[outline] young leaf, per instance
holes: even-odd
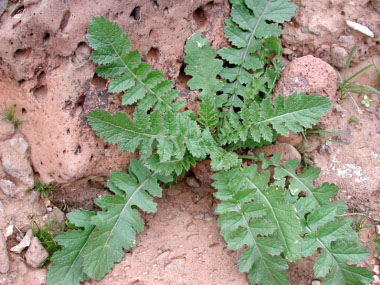
[[[103,210],[91,219],[91,223],[96,226],[96,230],[92,237],[89,241],[84,253],[84,265],[83,270],[88,276],[95,280],[100,280],[113,266],[115,262],[120,262],[124,254],[123,249],[128,249],[135,246],[136,233],[142,231],[144,224],[136,208],[137,207],[146,212],[156,212],[156,204],[151,196],[160,197],[162,191],[157,180],[147,168],[139,161],[131,158],[129,170],[129,175],[116,173],[111,174],[110,180],[114,187],[118,188],[118,193],[123,193],[123,195],[105,196],[95,200],[96,204]]]
[[[186,41],[185,51],[186,55],[184,60],[187,65],[185,69],[186,74],[193,77],[187,83],[191,90],[202,90],[198,96],[202,101],[199,107],[199,122],[203,127],[212,129],[216,127],[218,123],[218,113],[217,108],[222,104],[217,102],[222,98],[217,98],[216,93],[222,89],[223,83],[216,78],[218,74],[222,69],[222,61],[215,59],[216,55],[216,51],[211,47],[209,41],[198,34],[194,34]]]
[[[115,93],[124,92],[123,100],[123,104],[131,105],[138,102],[139,109],[148,110],[155,105],[155,110],[162,112],[169,110],[176,112],[184,106],[185,101],[179,101],[173,104],[170,103],[178,97],[179,92],[172,89],[172,82],[164,80],[164,74],[159,71],[150,71],[150,67],[148,64],[141,62],[141,57],[138,51],[130,51],[131,45],[129,37],[123,33],[122,29],[115,23],[109,21],[103,17],[93,18],[88,28],[87,38],[90,45],[94,50],[90,58],[95,62],[100,65],[96,70],[98,75],[105,78],[112,78],[108,90]]]
[[[296,6],[288,0],[278,0],[274,1],[266,0],[248,0],[244,1],[231,1],[232,7],[231,18],[225,21],[225,34],[233,46],[219,50],[218,54],[236,68],[229,68],[228,72],[223,70],[220,77],[227,79],[231,84],[230,88],[224,90],[224,92],[230,95],[229,104],[235,107],[242,107],[242,102],[239,96],[244,96],[244,85],[250,82],[244,79],[245,74],[249,74],[251,70],[255,71],[264,68],[264,54],[262,50],[260,55],[256,53],[261,47],[264,38],[272,37],[277,38],[281,33],[281,29],[278,24],[291,19],[295,12]],[[277,50],[274,54],[280,54]],[[273,54],[268,54],[269,58]],[[224,75],[228,73],[228,78]]]
[[[215,148],[211,154],[211,166],[213,171],[223,170],[227,170],[233,167],[240,166],[240,165],[242,161],[238,157],[238,155],[234,152],[228,152],[222,148],[218,147],[216,148]]]
[[[67,215],[69,221],[81,229],[64,232],[55,239],[63,248],[63,249],[55,253],[52,258],[47,277],[47,285],[79,285],[81,281],[87,280],[89,278],[82,272],[83,262],[83,253],[94,231],[95,226],[90,224],[90,218],[94,216],[94,212],[74,210]]]
[[[207,148],[204,147],[205,142],[200,128],[195,121],[190,118],[189,113],[177,113],[167,112],[163,117],[157,110],[149,115],[141,109],[137,108],[134,114],[135,123],[126,114],[118,112],[114,115],[102,110],[89,111],[88,118],[89,123],[96,132],[98,136],[102,138],[107,142],[118,144],[120,151],[133,153],[138,147],[140,151],[141,158],[147,158],[153,153],[153,145],[157,142],[158,153],[161,162],[169,161],[173,156],[177,159],[182,160],[187,148],[194,157],[202,158],[207,155]]]

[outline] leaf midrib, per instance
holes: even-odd
[[[137,81],[144,87],[147,91],[148,92],[152,94],[156,97],[156,99],[162,103],[164,103],[162,99],[150,88],[141,80],[135,75],[135,74],[128,66],[123,60],[117,51],[111,40],[108,36],[108,33],[104,30],[102,30],[104,36],[108,41],[109,45],[111,46],[118,58],[122,64],[127,70],[135,79]],[[169,104],[167,104],[168,108],[171,110],[172,110],[172,106]]]
[[[233,102],[235,98],[236,95],[237,97],[236,90],[237,92],[238,82],[239,84],[238,78],[241,74],[243,69],[243,65],[247,56],[251,43],[255,35],[256,31],[258,27],[261,23],[261,21],[264,15],[270,0],[267,0],[266,4],[256,23],[254,28],[251,33],[246,47],[244,51],[242,59],[243,59],[243,63],[240,65],[238,73],[236,79],[237,77],[234,88],[234,93],[231,99],[231,102]]]

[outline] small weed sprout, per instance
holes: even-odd
[[[42,198],[46,199],[50,199],[52,192],[58,187],[54,184],[44,184],[39,181],[36,181],[34,185],[34,188],[27,190],[27,192],[39,192]]]
[[[364,95],[363,99],[361,102],[361,104],[368,108],[372,101],[370,98],[371,94],[375,94],[380,95],[380,91],[372,87],[366,85],[353,82],[355,78],[366,70],[373,66],[377,67],[373,64],[370,64],[364,67],[360,70],[352,75],[348,77],[348,70],[352,60],[352,58],[356,48],[356,43],[351,50],[347,60],[344,72],[343,78],[340,78],[340,82],[338,82],[338,91],[342,99],[351,98],[355,104],[360,114],[361,112],[357,104],[353,98],[352,94]],[[377,69],[378,78],[380,78],[379,71]]]
[[[12,107],[7,107],[4,105],[1,112],[2,119],[11,123],[16,127],[20,126],[24,121],[19,119],[15,119],[15,115],[16,109],[15,105],[10,106]]]
[[[31,228],[34,236],[38,238],[40,242],[48,252],[50,256],[42,263],[45,264],[49,262],[52,255],[57,251],[61,249],[61,246],[56,242],[55,238],[65,230],[65,226],[59,222],[58,218],[56,216],[46,222],[43,226],[39,227],[36,222],[33,222]]]

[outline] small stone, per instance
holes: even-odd
[[[211,161],[209,160],[203,160],[205,161],[201,161],[197,162],[196,166],[194,168],[192,165],[191,170],[195,176],[198,180],[199,181],[206,184],[211,184],[214,180],[210,177],[214,174],[211,170]]]
[[[33,234],[31,229],[29,229],[22,240],[21,240],[19,244],[11,248],[10,251],[20,254],[26,247],[30,246],[31,242],[32,237],[33,239]]]
[[[311,284],[312,285],[321,285],[321,281],[317,280],[313,280]]]
[[[14,197],[15,185],[12,181],[3,179],[0,179],[0,188],[4,193],[5,194],[9,197],[13,198]]]
[[[6,242],[2,232],[0,230],[0,273],[4,274],[8,272],[9,268],[9,259],[6,244]]]
[[[42,263],[49,255],[45,248],[43,247],[37,237],[33,237],[31,241],[31,243],[25,255],[26,260],[27,264],[28,264],[34,268],[39,268]]]
[[[200,185],[196,178],[192,176],[190,176],[186,178],[186,182],[188,186],[195,188],[200,188]]]
[[[332,45],[331,52],[331,60],[332,64],[339,68],[344,68],[346,65],[348,57],[348,52],[342,47],[336,45]]]
[[[379,236],[380,234],[380,225],[376,225],[376,232]]]
[[[11,138],[15,131],[15,128],[13,124],[5,120],[0,120],[0,141],[4,141],[10,138]]]
[[[17,152],[21,154],[25,154],[28,149],[29,145],[26,141],[23,136],[18,134],[16,136],[9,140],[9,142],[12,148],[16,150]]]
[[[378,276],[380,273],[380,266],[379,265],[375,265],[373,269],[373,270]]]

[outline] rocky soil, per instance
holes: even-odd
[[[88,111],[99,108],[111,111],[122,110],[130,114],[131,109],[120,107],[120,96],[107,93],[107,81],[96,76],[93,65],[89,59],[90,51],[85,37],[88,24],[93,16],[104,16],[116,22],[130,35],[133,45],[154,68],[163,71],[181,91],[181,96],[188,99],[189,108],[197,108],[197,96],[187,89],[183,61],[185,40],[195,31],[207,37],[216,49],[227,45],[223,32],[223,21],[229,16],[230,8],[227,0],[194,0],[190,1],[144,0],[118,1],[0,0],[0,108],[15,106],[16,116],[24,122],[17,129],[7,121],[0,121],[0,284],[45,284],[47,268],[41,265],[47,253],[30,231],[32,223],[41,226],[59,215],[59,223],[63,222],[65,211],[77,208],[94,209],[92,197],[106,193],[105,185],[109,172],[126,170],[131,155],[119,153],[116,147],[105,143],[97,137],[87,124],[86,117]],[[312,137],[306,142],[299,136],[280,138],[276,145],[260,150],[270,155],[277,151],[282,152],[282,159],[303,157],[322,170],[318,182],[336,183],[340,188],[339,198],[345,201],[351,212],[360,212],[380,220],[380,99],[374,95],[372,104],[367,108],[360,104],[362,99],[359,95],[343,101],[339,96],[336,83],[342,75],[348,55],[355,43],[357,47],[348,74],[353,74],[368,64],[374,63],[380,70],[380,2],[376,0],[324,0],[318,1],[296,0],[298,7],[295,19],[284,25],[283,41],[285,69],[274,94],[289,94],[297,90],[329,96],[333,105],[332,111],[322,120],[322,129],[341,133],[332,138],[341,144]],[[237,254],[227,250],[216,224],[214,209],[216,202],[212,195],[209,163],[206,161],[197,165],[182,182],[164,191],[163,199],[158,200],[158,214],[143,216],[146,224],[144,233],[138,235],[135,248],[100,282],[89,281],[85,284],[248,284],[246,277],[237,271]],[[364,218],[368,227],[360,232],[360,239],[371,251],[371,256],[362,265],[368,267],[376,277],[379,273],[379,264],[372,241],[375,236],[375,221]],[[291,284],[319,284],[313,277],[311,258],[290,267]],[[54,182],[59,185],[52,198],[45,199],[35,192],[26,192],[38,180],[47,183]],[[379,84],[375,70],[371,68],[359,76],[355,81],[375,87]],[[370,28],[373,38],[347,26],[346,19]]]

